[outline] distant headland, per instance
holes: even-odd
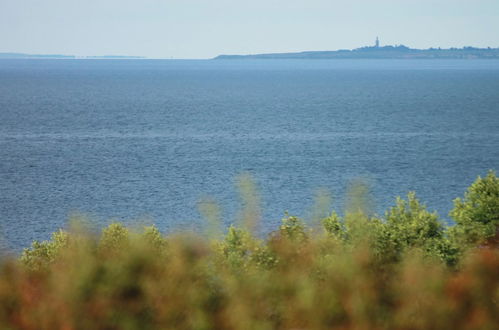
[[[102,56],[81,56],[71,55],[49,54],[36,54],[14,53],[0,53],[0,59],[143,59],[146,57],[134,56],[108,55]]]
[[[275,53],[244,55],[219,55],[213,59],[220,59],[499,59],[499,48],[481,48],[469,47],[441,49],[443,48],[415,49],[402,45],[392,45],[380,46],[380,41],[376,37],[375,45],[371,46],[362,47],[351,50],[321,51],[310,51],[287,53]]]

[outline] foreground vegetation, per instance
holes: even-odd
[[[214,203],[204,203],[200,209],[210,222],[206,235],[182,234],[164,236],[154,227],[132,230],[118,223],[112,224],[97,234],[80,223],[72,226],[69,231],[57,231],[49,242],[34,242],[31,248],[25,250],[19,260],[4,258],[0,267],[0,329],[311,329],[334,328],[370,329],[387,328],[414,329],[497,329],[499,322],[499,256],[497,246],[499,222],[499,180],[493,172],[476,180],[461,199],[456,199],[451,215],[456,225],[446,227],[435,213],[428,212],[412,192],[404,199],[399,198],[382,218],[369,213],[366,188],[361,184],[351,189],[348,206],[343,217],[335,213],[309,224],[295,217],[285,216],[280,227],[263,240],[253,233],[258,225],[258,200],[253,183],[241,179],[244,204],[239,225],[230,227],[225,234],[219,234],[217,208]]]

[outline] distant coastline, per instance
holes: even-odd
[[[0,53],[0,59],[145,59],[145,57],[137,56],[108,55],[102,56],[80,56],[72,55],[50,54],[36,54],[14,53]]]
[[[393,46],[389,45],[380,47],[378,38],[375,45],[348,50],[324,51],[312,51],[281,53],[270,53],[246,55],[220,55],[214,58],[215,60],[226,59],[499,59],[499,48],[483,48],[469,47],[441,49],[443,48],[415,49],[402,45]]]
[[[216,56],[211,60],[279,59],[499,59],[499,48],[493,48],[489,47],[485,48],[470,47],[454,48],[436,48],[420,49],[410,48],[404,45],[392,45],[380,46],[378,38],[374,46],[368,46],[352,49],[344,49],[329,51],[310,51],[278,53],[245,54],[241,55],[225,54]],[[97,56],[85,56],[54,54],[33,54],[10,52],[0,52],[0,59],[102,59],[149,59],[144,56],[111,55]]]

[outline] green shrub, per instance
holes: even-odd
[[[69,241],[69,237],[68,233],[62,230],[60,230],[52,234],[51,240],[42,242],[34,241],[32,244],[31,248],[24,249],[24,250],[21,256],[21,261],[27,266],[32,269],[39,269],[47,267],[50,263],[54,261],[57,257],[68,245]]]
[[[399,197],[383,218],[373,216],[365,205],[367,190],[364,185],[357,192],[361,199],[353,196],[343,218],[334,213],[321,220],[324,231],[314,230],[299,218],[286,215],[280,226],[265,239],[256,238],[252,230],[256,213],[247,211],[241,228],[232,225],[221,238],[192,235],[162,235],[155,226],[132,230],[119,223],[112,223],[98,234],[88,230],[57,231],[48,242],[33,242],[32,247],[24,250],[19,260],[0,260],[0,329],[334,329],[496,329],[498,324],[499,252],[495,245],[482,243],[493,233],[485,231],[477,238],[475,229],[497,225],[497,179],[491,171],[485,179],[478,178],[462,200],[458,200],[452,213],[456,220],[456,226],[444,226],[436,213],[429,212],[417,199],[414,193],[409,193],[406,200]]]
[[[455,220],[456,224],[453,229],[453,234],[457,240],[463,244],[479,244],[495,237],[497,242],[499,223],[499,179],[493,171],[489,171],[485,178],[478,177],[476,181],[469,187],[465,193],[464,198],[458,198],[454,200],[454,209],[450,212],[450,216]]]
[[[106,228],[103,231],[100,239],[99,246],[104,252],[108,252],[112,253],[119,252],[125,250],[129,243],[130,237],[130,233],[128,229],[124,225],[120,223],[112,223]]]
[[[332,212],[331,215],[323,219],[322,220],[322,225],[324,229],[328,236],[337,238],[338,239],[344,239],[345,229],[341,219],[336,212]]]

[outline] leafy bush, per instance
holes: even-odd
[[[52,234],[51,240],[42,242],[34,241],[30,249],[24,249],[21,257],[21,261],[30,268],[34,269],[38,269],[45,268],[49,263],[53,262],[63,249],[68,246],[69,237],[68,233],[62,230],[60,230]]]
[[[458,198],[454,200],[454,209],[450,212],[450,216],[455,220],[456,225],[453,229],[453,233],[457,239],[464,243],[472,243],[470,244],[483,243],[489,239],[495,238],[496,244],[499,235],[498,231],[499,227],[499,179],[492,170],[483,178],[479,177],[468,189],[465,194],[464,198]]]
[[[241,228],[232,225],[220,239],[191,235],[163,235],[154,226],[135,231],[115,222],[98,234],[83,230],[57,231],[48,242],[34,242],[31,248],[25,249],[19,260],[0,261],[0,328],[5,329],[320,329],[341,328],[462,329],[495,329],[499,323],[499,250],[490,240],[497,225],[498,181],[492,171],[486,178],[478,178],[462,199],[457,199],[452,213],[457,225],[447,227],[410,192],[405,200],[399,197],[383,218],[373,216],[361,201],[369,199],[364,185],[357,193],[361,198],[352,197],[351,207],[342,218],[335,211],[321,221],[323,231],[313,230],[301,219],[287,215],[280,226],[265,240],[255,237],[251,220],[256,221],[254,186],[249,184],[252,202],[246,204]]]

